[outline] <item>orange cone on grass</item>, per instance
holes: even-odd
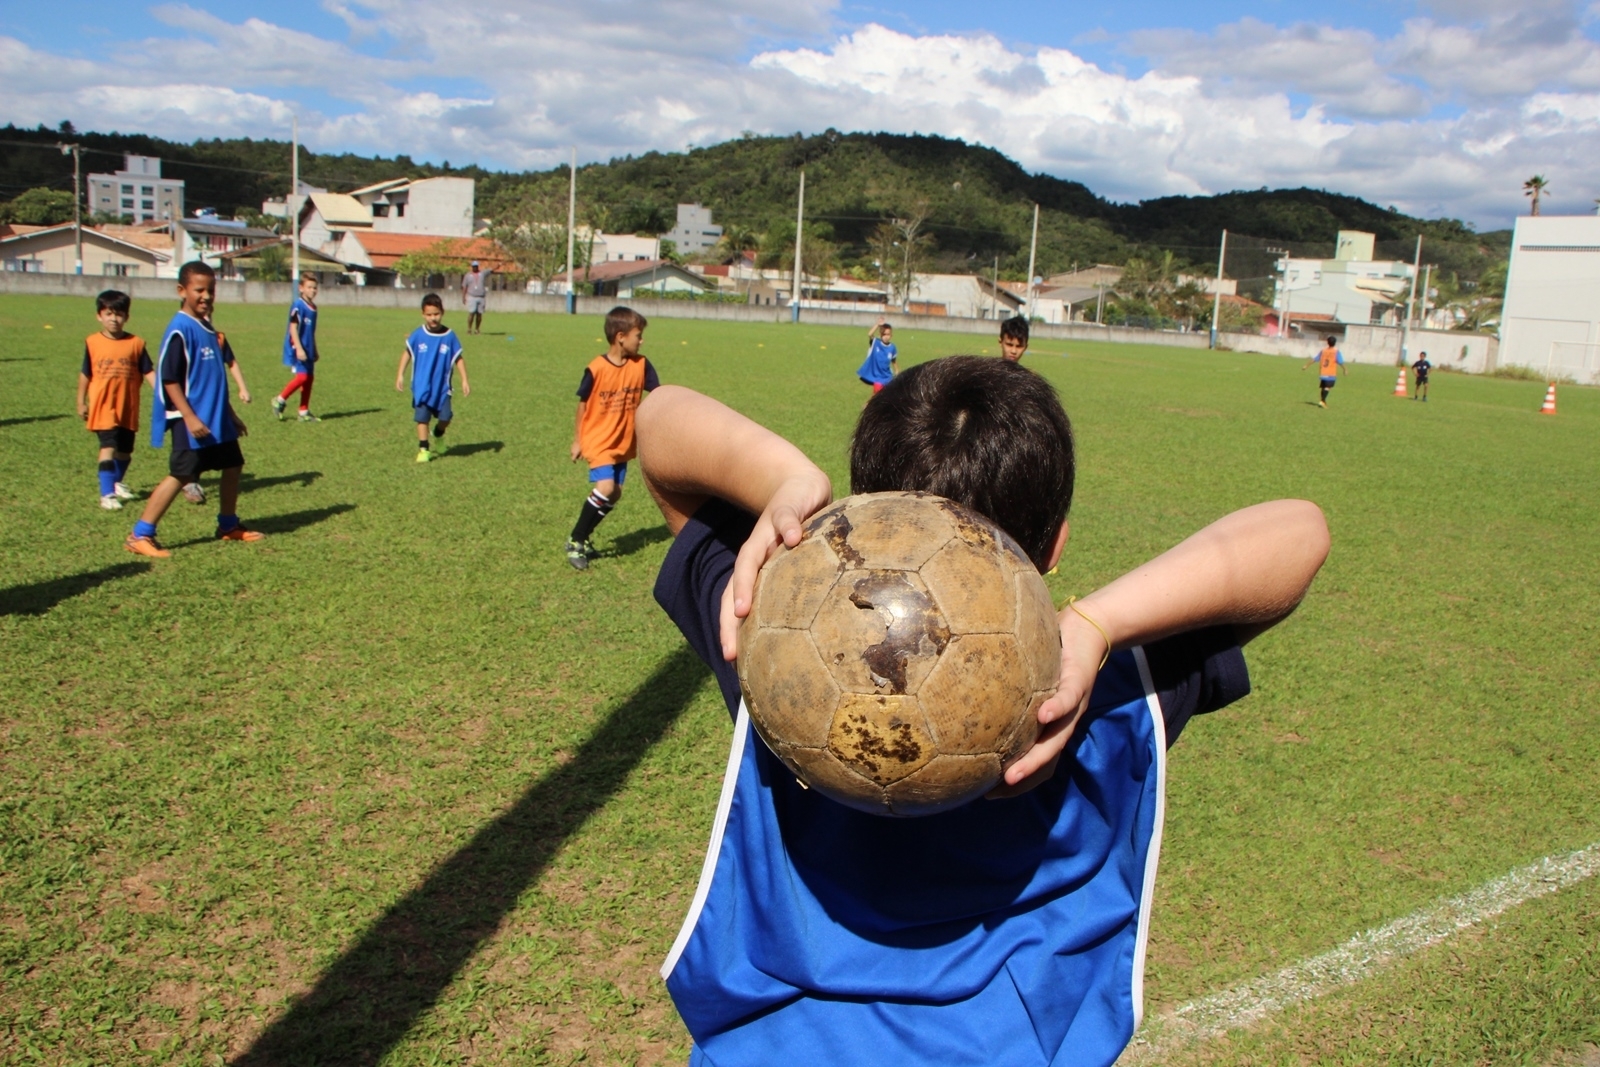
[[[1548,385],[1547,393],[1539,413],[1546,415],[1552,415],[1556,414],[1556,384],[1553,382]]]
[[[1407,396],[1406,379],[1406,369],[1402,366],[1399,370],[1395,389],[1392,395],[1403,398]]]

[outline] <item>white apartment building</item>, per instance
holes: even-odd
[[[627,261],[635,262],[660,259],[660,238],[627,234],[617,234],[595,233],[592,255],[592,263]]]
[[[154,157],[126,154],[124,168],[111,174],[88,174],[87,179],[87,211],[124,216],[136,223],[181,219],[184,214],[184,180],[163,178],[161,172],[161,159]]]
[[[1587,383],[1600,382],[1600,216],[1525,216],[1515,220],[1504,303],[1502,311],[1498,362],[1538,369],[1553,377],[1566,376]]]
[[[724,228],[713,223],[711,210],[697,204],[677,204],[677,222],[675,227],[662,237],[673,242],[678,255],[692,255],[707,251],[715,246],[721,239]]]
[[[371,185],[346,194],[317,191],[306,192],[298,213],[301,243],[330,255],[338,255],[340,244],[348,234],[383,233],[466,239],[473,237],[475,182],[470,178],[439,177],[418,180],[396,179]]]
[[[1384,322],[1396,304],[1403,304],[1411,283],[1412,264],[1401,261],[1374,261],[1375,235],[1357,231],[1339,231],[1334,260],[1288,258],[1278,261],[1274,308],[1289,315],[1325,316],[1336,322],[1364,325]]]

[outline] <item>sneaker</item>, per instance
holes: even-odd
[[[285,416],[286,401],[283,397],[279,396],[273,398],[270,405],[273,413],[279,421],[283,421]]]
[[[119,500],[128,500],[135,499],[137,495],[124,484],[120,482],[115,482],[113,488],[113,493]]]
[[[206,494],[204,489],[198,481],[185,484],[182,491],[185,498],[195,505],[202,505],[206,503]]]
[[[266,535],[259,531],[249,529],[242,524],[225,531],[219,530],[216,535],[216,540],[248,542],[254,542],[264,539]]]
[[[107,494],[100,497],[100,507],[105,510],[122,510],[123,506],[122,502],[113,494]]]
[[[1327,405],[1325,401],[1319,401],[1318,407],[1326,409]]]
[[[565,550],[566,560],[574,569],[582,571],[587,569],[593,551],[591,542],[578,542],[570,540],[566,543]]]
[[[449,450],[447,445],[441,441],[435,440],[432,445],[432,451],[435,456],[444,456]]]
[[[428,449],[419,449],[416,456],[415,462],[421,464],[430,462],[433,458],[432,452]]]
[[[298,414],[298,421],[304,423],[316,423],[322,421],[307,410],[301,410]]]
[[[156,558],[169,558],[171,553],[160,545],[153,537],[141,536],[130,533],[124,541],[124,546],[126,550],[135,554]]]

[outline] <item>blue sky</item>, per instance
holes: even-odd
[[[1304,184],[1335,189],[1414,211],[1499,226],[1522,209],[1521,179],[1545,172],[1555,193],[1548,210],[1591,211],[1600,169],[1600,57],[1595,6],[1561,0],[1436,0],[1432,3],[1108,3],[904,3],[792,0],[780,7],[755,0],[589,0],[481,0],[449,7],[420,0],[285,0],[270,7],[205,0],[159,4],[58,1],[0,8],[0,112],[8,121],[141,130],[169,137],[282,136],[294,114],[309,146],[518,168],[554,165],[576,144],[582,159],[716,142],[745,130],[780,133],[829,127],[938,133],[996,146],[1030,168],[1076,179],[1116,199]]]

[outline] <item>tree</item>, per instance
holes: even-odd
[[[261,248],[254,257],[255,262],[247,271],[250,279],[260,281],[290,281],[291,261],[290,254],[283,244],[275,243]]]
[[[470,258],[456,253],[453,240],[445,237],[424,249],[406,254],[396,262],[394,269],[400,276],[408,281],[428,284],[428,278],[448,274],[463,273],[469,268]]]
[[[746,252],[755,251],[761,247],[762,235],[751,228],[737,223],[730,223],[724,227],[722,235],[713,251],[714,255],[721,261],[726,262],[736,259]]]
[[[528,276],[538,279],[543,291],[548,291],[551,283],[566,270],[566,238],[567,204],[565,190],[548,186],[527,186],[503,198],[497,206],[494,220],[488,230],[488,236],[499,244]],[[583,244],[575,245],[574,259],[586,259]]]
[[[54,225],[74,219],[74,198],[70,192],[41,188],[32,188],[22,193],[8,203],[0,205],[0,221],[34,225]]]
[[[1541,175],[1535,175],[1523,183],[1524,195],[1532,198],[1530,214],[1535,217],[1540,215],[1540,200],[1548,191],[1548,183],[1546,178]]]
[[[873,230],[868,239],[868,248],[879,278],[887,287],[887,302],[905,307],[913,294],[916,274],[923,270],[935,243],[933,236],[925,230],[930,211],[929,201],[923,199],[912,202]]]

